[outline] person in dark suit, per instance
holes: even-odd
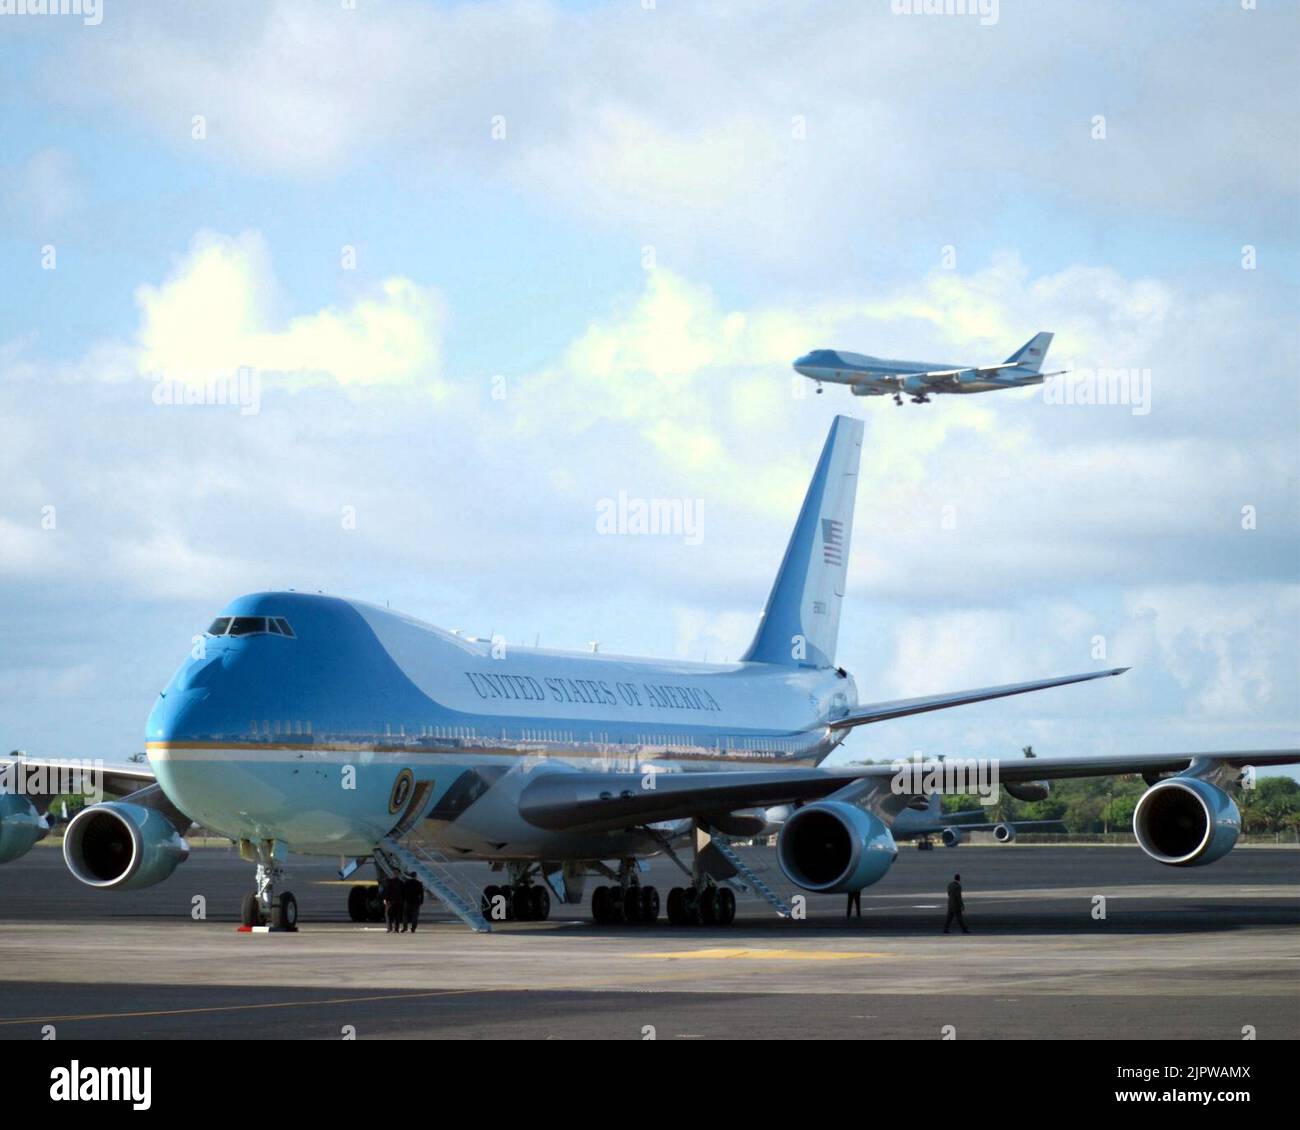
[[[847,893],[846,918],[851,917],[855,909],[858,917],[861,917],[860,890],[852,890]]]
[[[421,906],[424,899],[424,885],[413,873],[409,873],[403,884],[403,894],[404,920],[402,928],[403,933],[409,925],[410,932],[414,933],[417,929]]]
[[[387,932],[397,932],[402,923],[403,901],[403,879],[398,875],[394,874],[389,876],[385,881],[383,888],[383,896],[387,921]]]
[[[954,916],[965,935],[970,933],[964,919],[964,907],[963,892],[959,874],[955,874],[947,889],[947,913],[943,933],[949,933]]]

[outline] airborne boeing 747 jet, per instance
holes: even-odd
[[[662,852],[680,865],[684,879],[665,900],[670,922],[728,924],[736,914],[732,878],[754,878],[725,837],[776,833],[778,865],[793,885],[817,894],[861,889],[886,877],[898,854],[891,828],[904,812],[926,811],[930,789],[918,782],[900,791],[894,765],[821,766],[851,729],[911,715],[1122,674],[1110,669],[894,701],[862,703],[854,679],[834,660],[853,522],[863,424],[841,415],[830,431],[751,645],[738,662],[711,664],[526,648],[500,650],[378,606],[331,596],[266,591],[230,601],[160,695],[146,723],[147,763],[106,770],[104,788],[129,795],[83,808],[65,830],[63,858],[78,881],[103,889],[144,887],[165,880],[189,855],[183,835],[193,821],[238,843],[257,876],[242,909],[244,925],[293,927],[298,912],[284,872],[289,851],[343,857],[345,877],[369,860],[381,875],[413,872],[464,921],[482,931],[501,918],[546,918],[553,898],[576,905],[593,877],[592,914],[597,922],[653,922],[660,916],[659,891],[640,882],[639,860]],[[1300,761],[1300,750],[1257,752],[1136,754],[997,760],[999,779],[1012,795],[1041,796],[1054,778],[1141,772],[1150,784],[1133,815],[1138,844],[1150,857],[1174,867],[1211,863],[1233,848],[1241,821],[1229,790],[1244,766]],[[0,862],[20,857],[45,833],[48,795],[0,794]],[[456,860],[490,861],[507,881],[479,893],[457,876]],[[354,920],[374,916],[373,887],[357,885],[348,900]]]
[[[927,403],[932,394],[968,394],[1040,385],[1046,377],[1061,375],[1065,370],[1045,374],[1040,371],[1054,334],[1040,332],[1013,353],[1002,363],[983,366],[954,365],[884,359],[850,352],[825,349],[815,350],[794,361],[795,371],[817,382],[819,393],[823,382],[846,384],[856,396],[892,396],[899,406],[905,393],[916,403]]]

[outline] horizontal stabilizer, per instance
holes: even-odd
[[[830,721],[829,726],[833,729],[844,729],[895,718],[1045,689],[1124,673],[1129,668],[1116,668],[1033,681],[895,701],[857,707],[844,716]]]

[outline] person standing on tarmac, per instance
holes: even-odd
[[[420,913],[420,908],[424,899],[424,885],[411,871],[403,882],[403,893],[404,921],[402,927],[404,933],[408,926],[412,934],[416,931]]]
[[[393,874],[386,879],[383,886],[383,896],[387,921],[387,932],[392,933],[397,931],[402,922],[403,898],[403,880],[399,875]]]
[[[860,889],[856,890],[850,890],[847,895],[846,914],[846,918],[852,917],[852,912],[856,909],[857,916],[861,918]]]
[[[955,874],[953,881],[947,886],[947,913],[943,934],[949,933],[954,916],[965,935],[970,933],[964,919],[964,906],[963,891],[960,880],[960,874]]]

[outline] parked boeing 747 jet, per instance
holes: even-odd
[[[1045,374],[1040,371],[1054,335],[1041,331],[1000,364],[973,366],[892,360],[843,351],[819,349],[798,358],[793,365],[797,372],[815,381],[820,393],[823,382],[848,385],[855,396],[893,396],[895,403],[901,405],[903,395],[909,395],[914,403],[927,403],[931,395],[976,393],[1038,385],[1047,377],[1061,375],[1065,370]]]
[[[662,852],[680,865],[684,879],[665,900],[670,922],[726,924],[734,918],[736,874],[784,910],[783,899],[751,873],[726,837],[776,833],[778,866],[795,887],[818,894],[861,889],[886,877],[898,853],[891,827],[904,811],[924,811],[933,788],[915,777],[901,787],[894,765],[821,766],[852,728],[906,716],[1122,674],[1122,667],[866,705],[835,653],[849,554],[863,424],[841,415],[832,426],[752,643],[738,662],[711,664],[526,648],[500,649],[373,605],[331,596],[271,591],[240,597],[226,605],[158,698],[146,723],[147,763],[106,770],[104,788],[127,796],[85,807],[66,827],[62,855],[75,878],[93,887],[124,890],[162,882],[188,857],[184,834],[192,822],[237,842],[257,877],[243,907],[244,925],[294,926],[298,911],[283,866],[290,851],[343,857],[345,877],[369,860],[381,875],[413,872],[464,921],[482,931],[501,918],[546,918],[553,898],[579,904],[588,878],[598,880],[590,901],[596,922],[654,922],[660,915],[659,892],[640,883],[639,860]],[[1141,772],[1150,784],[1133,815],[1138,844],[1150,857],[1174,867],[1211,863],[1233,848],[1241,820],[1228,790],[1245,766],[1300,761],[1300,750],[1258,752],[1135,754],[995,761],[1001,784],[1015,795],[1042,795],[1052,778]],[[49,797],[16,790],[0,797],[0,861],[21,857],[45,832]],[[457,860],[490,861],[505,880],[480,892],[457,875]],[[354,920],[374,915],[373,887],[356,885],[348,901]]]

